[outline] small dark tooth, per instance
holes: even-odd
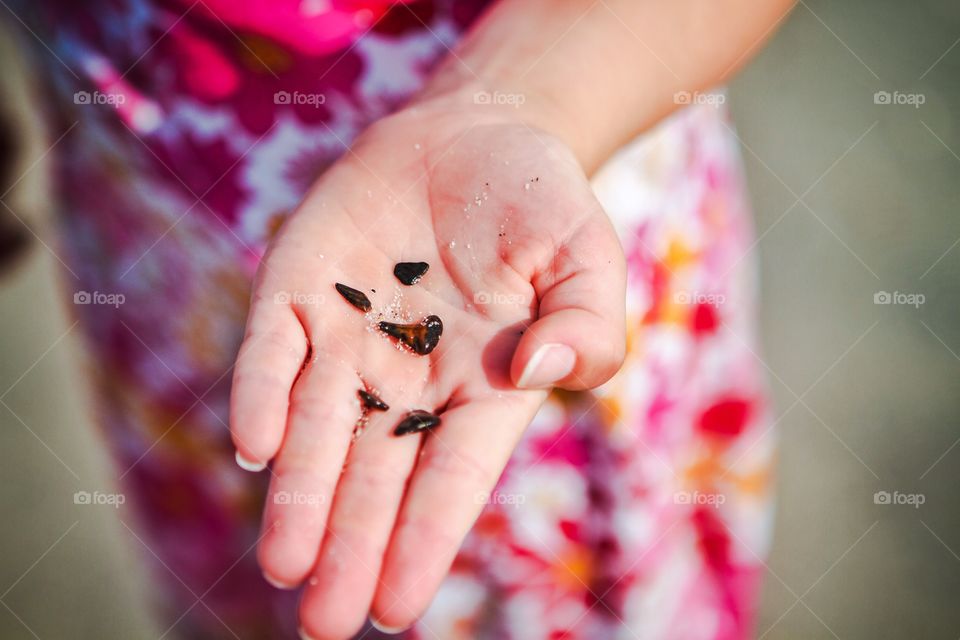
[[[398,424],[394,431],[394,436],[400,436],[432,429],[436,428],[441,422],[440,417],[426,411],[420,410],[413,410]]]
[[[418,323],[414,324],[399,324],[385,321],[381,321],[378,326],[381,331],[395,338],[419,355],[429,354],[437,346],[443,330],[443,324],[438,316],[430,315]]]
[[[340,283],[336,283],[335,287],[342,297],[355,307],[365,312],[369,312],[372,307],[371,303],[368,297],[362,292]]]
[[[364,407],[371,410],[385,411],[389,410],[389,406],[378,397],[372,393],[362,389],[358,390],[358,394]]]
[[[429,268],[429,264],[425,262],[402,262],[396,264],[394,270],[394,274],[404,285],[413,285],[420,281]]]

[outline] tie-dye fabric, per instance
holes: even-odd
[[[229,374],[241,337],[251,279],[271,236],[311,184],[366,125],[403,104],[473,20],[484,3],[420,0],[402,4],[339,1],[101,0],[94,2],[14,2],[13,9],[47,45],[44,49],[24,30],[52,87],[54,137],[68,130],[56,147],[65,279],[90,348],[87,368],[99,398],[97,417],[126,495],[132,545],[144,553],[169,637],[268,639],[295,637],[295,594],[277,591],[263,581],[253,553],[265,480],[236,468],[227,428]],[[769,538],[772,440],[754,339],[751,228],[735,141],[720,94],[677,113],[618,154],[594,177],[595,188],[616,226],[628,257],[628,358],[620,374],[593,393],[554,393],[531,426],[430,609],[409,638],[727,640],[748,637]]]

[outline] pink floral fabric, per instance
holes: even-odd
[[[57,57],[37,48],[57,101],[50,118],[61,131],[79,121],[57,146],[62,242],[70,271],[68,286],[78,292],[123,294],[122,305],[85,304],[74,307],[91,345],[88,368],[100,400],[98,418],[139,529],[135,548],[145,544],[169,638],[295,638],[294,596],[265,584],[253,558],[265,480],[237,469],[227,430],[229,373],[240,341],[252,276],[271,236],[311,184],[364,127],[404,102],[483,8],[481,1],[215,0],[102,0],[83,2],[14,3],[14,10],[46,40]],[[616,225],[628,258],[628,359],[620,374],[593,393],[554,393],[529,429],[429,611],[407,635],[412,638],[566,639],[610,638],[735,640],[749,636],[769,537],[772,445],[769,415],[755,351],[749,213],[730,123],[719,99],[684,109],[619,153],[594,177],[596,191]]]

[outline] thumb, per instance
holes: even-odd
[[[518,345],[511,362],[511,378],[519,388],[547,388],[553,386],[574,390],[593,388],[605,382],[619,370],[625,356],[625,262],[622,249],[609,221],[601,210],[602,221],[594,217],[574,232],[535,276],[532,282],[539,299],[538,319],[527,328]]]

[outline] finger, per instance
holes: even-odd
[[[303,364],[308,348],[303,328],[295,314],[289,307],[272,304],[272,300],[260,300],[252,309],[247,331],[239,352],[234,370],[230,403],[230,419],[231,435],[237,451],[237,462],[250,471],[259,471],[274,457],[282,441],[286,425],[291,388]]]
[[[312,578],[302,597],[300,607],[300,623],[304,636],[317,640],[352,637],[361,627],[367,618],[380,573],[383,557],[420,444],[421,438],[399,438],[392,435],[393,428],[403,415],[403,411],[393,408],[388,412],[371,412],[362,436],[355,442],[336,492],[327,530]]]
[[[264,511],[264,534],[260,542],[258,553],[260,563],[268,580],[277,586],[291,587],[300,583],[308,573],[316,558],[330,505],[360,410],[356,392],[359,382],[354,370],[339,363],[338,358],[320,356],[318,360],[309,364],[294,387],[287,430],[281,450],[272,469],[274,473]]]
[[[467,403],[446,411],[437,430],[427,435],[390,541],[370,615],[381,626],[389,628],[407,628],[425,610],[447,572],[464,538],[482,509],[485,499],[493,489],[526,424],[531,420],[544,396],[537,394],[503,394],[502,398],[487,401]]]
[[[555,255],[551,264],[536,276],[533,283],[540,300],[538,318],[525,332],[518,345],[511,364],[511,378],[519,388],[544,388],[559,386],[568,389],[592,388],[606,382],[621,366],[625,352],[625,263],[622,250],[610,223],[601,224],[591,223],[574,233],[568,243]]]

